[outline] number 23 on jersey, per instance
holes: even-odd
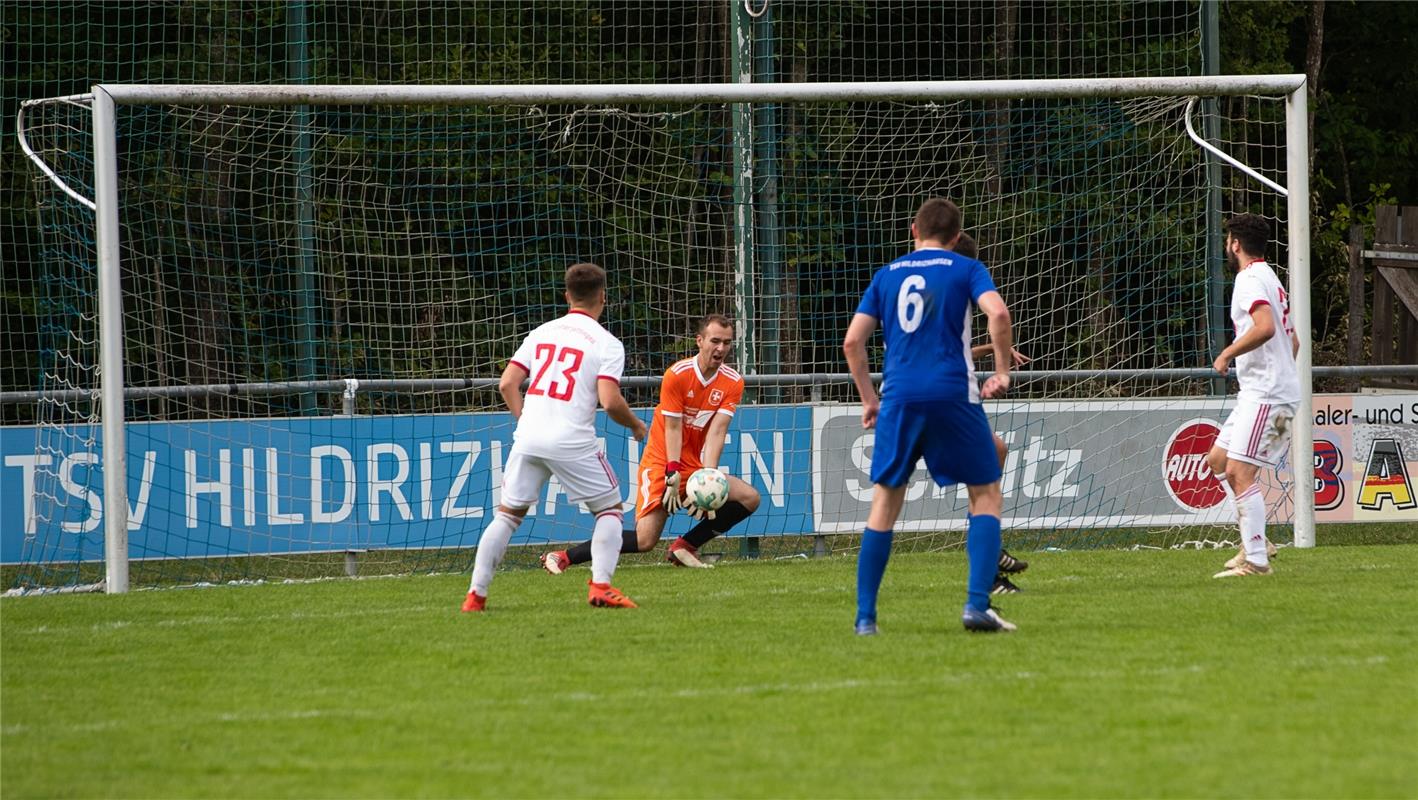
[[[584,351],[570,347],[559,347],[548,342],[536,345],[534,360],[541,363],[527,392],[528,395],[543,395],[554,400],[569,401],[573,394],[576,383],[575,373],[580,367],[584,357]],[[560,372],[548,376],[553,364],[562,368]]]

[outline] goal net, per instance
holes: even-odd
[[[1197,468],[1206,425],[1224,420],[1227,387],[1204,372],[1231,334],[1224,308],[1230,293],[1215,226],[1221,214],[1256,211],[1273,220],[1275,263],[1287,264],[1287,198],[1261,180],[1287,185],[1286,92],[1295,87],[1274,79],[1195,80],[1185,92],[1161,80],[1148,95],[1126,81],[1013,83],[1010,95],[983,81],[975,93],[862,85],[800,97],[762,85],[753,105],[722,96],[735,86],[641,88],[630,100],[598,87],[369,90],[310,86],[304,94],[260,87],[115,87],[114,131],[95,132],[92,95],[28,104],[21,124],[41,205],[44,249],[42,379],[33,427],[5,429],[33,444],[5,463],[24,483],[21,535],[5,540],[10,585],[69,586],[101,583],[116,509],[103,479],[104,414],[122,413],[127,568],[134,586],[466,569],[496,502],[513,428],[494,385],[523,335],[563,311],[561,277],[570,262],[593,260],[611,274],[605,325],[626,344],[626,396],[648,418],[663,370],[694,351],[694,322],[712,311],[737,320],[734,364],[750,381],[721,463],[763,493],[760,511],[708,550],[730,556],[782,557],[850,548],[866,517],[871,444],[841,357],[842,334],[873,271],[910,247],[909,221],[924,197],[952,197],[1013,313],[1017,346],[1029,358],[1009,399],[985,407],[1010,449],[1004,473],[1006,547],[1164,546],[1227,535],[1213,482]],[[964,526],[964,489],[933,487],[919,471],[909,490],[898,541],[920,549],[957,546]],[[529,564],[544,548],[589,537],[591,516],[570,506],[554,481],[519,530],[512,561]],[[633,501],[638,445],[602,419],[607,454]],[[109,268],[121,268],[121,323],[101,328],[100,286]],[[103,336],[121,367],[122,402],[101,403]],[[103,181],[102,137],[116,136],[116,185],[107,195]],[[105,211],[116,221],[116,265],[100,266]],[[1248,170],[1224,166],[1188,134],[1187,123]],[[1278,519],[1290,517],[1285,471],[1268,493]]]

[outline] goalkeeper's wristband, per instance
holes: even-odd
[[[680,472],[681,467],[680,461],[669,461],[666,465],[666,475]]]

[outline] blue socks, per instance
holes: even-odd
[[[858,600],[857,621],[875,621],[877,601],[880,586],[891,551],[893,535],[891,531],[880,531],[865,527],[861,543],[857,574],[857,596]],[[998,544],[998,523],[996,519],[996,540]]]
[[[1001,522],[999,517],[970,515],[969,519],[966,546],[969,565],[968,588],[968,606],[975,611],[984,612],[989,608],[989,598],[997,572],[1002,541],[1001,536]]]
[[[984,612],[990,607],[990,594],[997,573],[1001,544],[1001,522],[999,517],[971,515],[968,520],[966,547],[969,565],[968,590],[968,606],[975,611]],[[857,571],[857,623],[876,620],[878,594],[892,547],[893,535],[891,531],[880,531],[865,527],[862,538]]]

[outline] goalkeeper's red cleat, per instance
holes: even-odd
[[[588,595],[588,602],[591,606],[603,608],[638,608],[637,604],[623,594],[619,590],[607,583],[597,583],[588,581],[589,588]]]
[[[684,567],[705,569],[712,568],[711,564],[706,563],[699,559],[697,549],[686,542],[683,537],[679,537],[668,546],[667,561],[677,567]]]
[[[480,612],[485,611],[486,597],[478,594],[474,591],[469,591],[461,608],[462,612]]]
[[[555,551],[544,554],[541,559],[541,564],[545,571],[551,574],[556,575],[562,574],[570,565],[569,557],[566,551]]]

